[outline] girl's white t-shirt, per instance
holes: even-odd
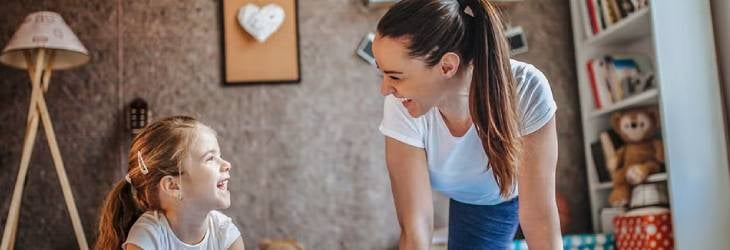
[[[487,168],[488,159],[473,124],[463,137],[454,137],[447,128],[439,110],[435,107],[420,117],[412,118],[405,107],[393,95],[385,96],[383,119],[379,128],[382,134],[412,146],[425,149],[427,158],[430,181],[432,188],[455,200],[466,203],[480,205],[494,205],[518,196],[517,185],[513,186],[513,193],[507,198],[502,198],[491,168]],[[538,130],[550,121],[557,109],[548,81],[542,72],[530,64],[510,59],[512,72],[515,78],[518,104],[518,111],[521,121],[521,135],[527,135]]]
[[[233,222],[231,218],[218,211],[212,210],[207,217],[207,230],[203,239],[199,243],[191,245],[182,241],[174,234],[164,213],[157,211],[148,211],[141,215],[133,225],[130,230],[126,240],[122,246],[122,250],[128,244],[133,244],[145,250],[161,249],[195,249],[224,250],[229,248],[237,238],[241,236],[240,232]]]

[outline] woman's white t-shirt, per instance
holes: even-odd
[[[384,135],[412,146],[425,149],[427,158],[431,186],[435,190],[440,192],[453,199],[461,202],[480,205],[494,205],[510,199],[518,195],[516,185],[510,197],[505,199],[500,196],[499,188],[494,178],[491,168],[487,168],[488,159],[473,124],[463,137],[454,137],[447,128],[442,116],[436,106],[420,117],[416,118],[411,117],[406,108],[394,96],[390,95],[385,97],[383,119],[379,129]],[[530,64],[510,59],[512,72],[515,76],[518,105],[518,113],[521,119],[521,134],[524,136],[536,131],[550,121],[557,109],[549,84],[543,73]]]
[[[126,240],[121,247],[123,248],[128,244],[133,244],[145,250],[161,249],[197,249],[224,250],[229,248],[238,237],[240,237],[240,232],[233,222],[231,218],[218,211],[212,210],[207,217],[207,230],[203,239],[199,243],[192,245],[184,242],[177,238],[171,228],[167,219],[163,213],[158,211],[150,211],[146,212],[134,223],[129,232]]]

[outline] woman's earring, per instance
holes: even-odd
[[[181,201],[182,200],[182,196],[181,193],[177,193],[176,197],[178,201]]]

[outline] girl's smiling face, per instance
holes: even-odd
[[[228,186],[230,175],[231,164],[222,158],[215,132],[211,129],[203,125],[198,125],[195,129],[195,134],[194,139],[189,148],[188,157],[183,164],[184,171],[181,188],[184,202],[189,203],[198,209],[205,210],[224,209],[230,207],[230,194]]]

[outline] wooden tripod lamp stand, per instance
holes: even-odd
[[[27,70],[31,80],[31,95],[20,165],[11,203],[0,246],[0,250],[13,249],[17,233],[22,195],[40,119],[43,125],[55,168],[59,179],[74,231],[80,249],[88,249],[87,243],[68,179],[63,164],[61,155],[43,94],[48,90],[52,69],[66,69],[85,64],[89,59],[88,52],[64,21],[60,15],[54,12],[42,11],[31,13],[25,19],[0,55],[0,62],[21,69]]]

